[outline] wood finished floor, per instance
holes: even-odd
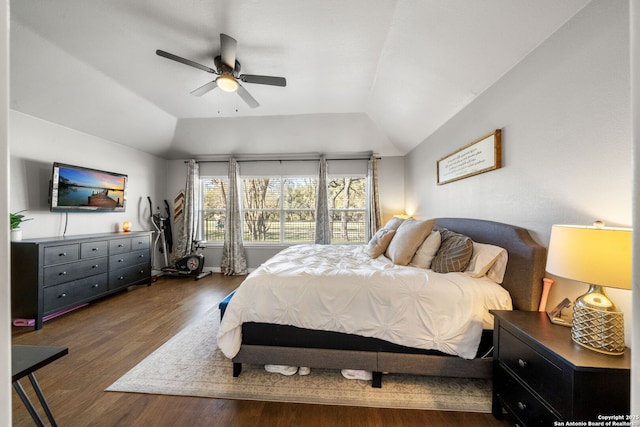
[[[508,420],[499,421],[489,414],[390,409],[261,402],[110,392],[104,392],[106,388],[174,335],[213,307],[241,283],[244,277],[229,277],[215,274],[199,281],[186,278],[161,278],[151,286],[143,285],[101,300],[79,310],[46,322],[43,329],[35,331],[31,328],[12,328],[13,344],[68,346],[68,355],[37,371],[36,375],[59,425],[63,427],[88,426],[209,426],[414,426],[509,426]],[[13,426],[32,426],[33,423],[14,390],[13,395]],[[37,401],[27,380],[21,381],[33,401]]]

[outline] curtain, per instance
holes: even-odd
[[[192,159],[188,161],[187,172],[187,176],[185,188],[183,214],[179,224],[178,237],[174,259],[178,259],[191,253],[193,241],[199,238],[200,190],[199,189],[200,180],[199,173],[199,166],[196,160]]]
[[[366,239],[367,241],[371,239],[382,225],[379,197],[378,182],[377,158],[373,153],[368,161],[367,178],[367,195],[368,213],[366,227]]]
[[[240,210],[239,193],[238,165],[236,159],[231,159],[229,163],[229,189],[227,193],[226,214],[225,222],[223,251],[221,265],[221,272],[226,275],[242,275],[247,274],[247,263],[243,243],[242,215]]]
[[[319,163],[319,174],[317,191],[316,196],[316,229],[315,244],[330,244],[331,240],[331,227],[329,213],[327,189],[327,163],[326,158],[322,156]]]

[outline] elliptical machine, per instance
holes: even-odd
[[[200,251],[205,247],[201,241],[192,241],[189,254],[176,260],[173,266],[169,266],[168,254],[171,250],[168,246],[168,242],[171,243],[171,231],[169,205],[165,199],[165,205],[167,212],[167,216],[163,217],[159,211],[159,207],[157,207],[158,212],[151,215],[151,221],[155,229],[154,248],[154,259],[157,250],[164,255],[164,266],[160,268],[162,275],[177,276],[193,276],[196,281],[213,273],[211,271],[203,271],[204,265],[204,256]],[[149,206],[153,213],[153,207],[151,199],[148,195]]]

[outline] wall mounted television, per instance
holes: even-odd
[[[105,171],[84,167],[71,165],[55,162],[53,167],[50,196],[50,208],[52,212],[58,211],[67,212],[125,212],[128,175]]]

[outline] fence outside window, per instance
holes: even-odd
[[[242,183],[243,238],[246,243],[312,243],[315,239],[315,200],[317,189],[317,179],[313,177],[260,177],[258,178],[243,178]],[[331,242],[336,244],[349,243],[364,243],[366,234],[365,227],[366,213],[364,191],[364,177],[331,177],[328,184],[329,209],[332,234]],[[227,178],[204,178],[201,185],[202,191],[203,208],[201,217],[204,240],[210,242],[224,242],[226,192],[228,184]]]

